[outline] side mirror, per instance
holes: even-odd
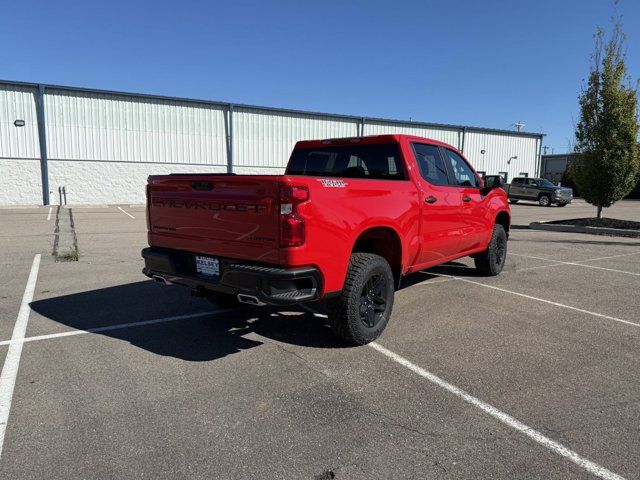
[[[502,176],[498,175],[487,175],[484,180],[484,184],[483,193],[485,194],[489,192],[490,190],[503,187],[504,184]]]
[[[498,188],[502,187],[505,184],[502,180],[502,176],[500,175],[487,175],[484,179],[484,186],[489,189]]]

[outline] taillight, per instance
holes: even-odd
[[[280,189],[280,246],[285,247],[291,247],[303,245],[305,241],[305,224],[304,220],[297,212],[297,205],[309,199],[309,189],[305,186],[282,186]]]

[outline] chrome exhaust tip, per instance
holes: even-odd
[[[153,275],[152,277],[155,282],[158,283],[165,285],[168,285],[169,282],[163,277],[158,275]]]
[[[262,306],[266,305],[265,303],[260,301],[256,296],[244,294],[239,294],[238,293],[237,298],[239,302],[256,306]]]

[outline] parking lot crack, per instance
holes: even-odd
[[[420,430],[402,423],[400,420],[394,417],[375,410],[366,409],[365,413],[371,416],[382,420],[385,425],[396,427],[406,432],[410,432],[425,438],[448,438],[461,436],[456,434],[446,434]],[[482,437],[470,435],[462,435],[466,439],[482,441],[487,441],[487,437],[482,435]],[[499,437],[492,432],[490,434],[493,440],[497,440]]]
[[[438,437],[442,437],[442,435],[431,432],[425,432],[409,426],[402,423],[396,418],[377,411],[371,410],[367,410],[366,413],[374,417],[382,420],[385,424],[397,427],[405,431],[413,433],[419,435],[423,437],[430,437],[434,438]]]
[[[607,409],[632,405],[640,403],[640,398],[630,400],[612,403],[604,405],[599,405],[597,406],[584,408],[579,410],[580,411],[603,410]]]
[[[79,250],[72,209],[64,207],[58,206],[56,216],[54,244],[52,253],[56,260],[64,262],[75,261],[79,261]]]
[[[265,339],[264,342],[273,345],[280,350],[298,359],[302,363],[309,369],[320,375],[325,378],[334,379],[331,375],[324,371],[318,368],[309,362],[306,358],[294,351],[285,347],[285,346],[279,343],[275,342]]]

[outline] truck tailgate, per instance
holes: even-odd
[[[149,226],[149,242],[151,246],[169,248],[210,255],[278,263],[279,222],[279,176],[184,175],[149,176],[147,191],[147,198]]]

